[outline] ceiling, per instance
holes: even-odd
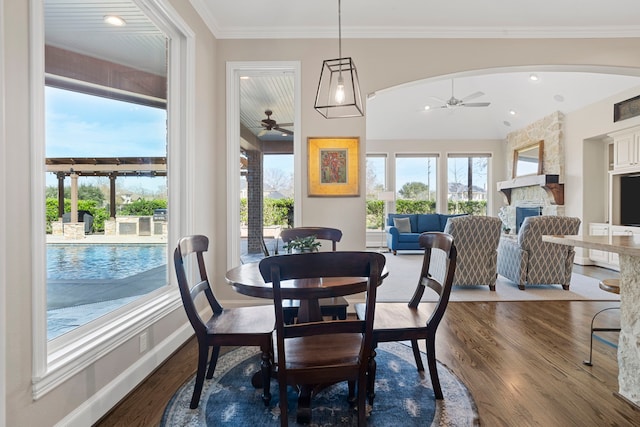
[[[518,129],[555,111],[569,112],[632,87],[640,87],[640,77],[610,75],[564,69],[539,68],[489,74],[446,76],[379,91],[366,104],[367,139],[503,139],[508,132]],[[640,3],[636,0],[618,0],[613,4],[596,0],[541,0],[527,3],[508,0],[464,0],[433,2],[421,0],[343,0],[342,5],[342,38],[458,37],[640,37]],[[166,41],[162,34],[131,0],[45,0],[46,40],[51,45],[165,75]],[[246,0],[235,2],[208,0],[191,0],[192,4],[217,38],[337,38],[337,1],[282,0],[278,1]],[[280,123],[293,121],[293,79],[261,76],[241,83],[241,123],[258,136],[266,108],[273,111],[272,119]],[[479,90],[485,94],[469,102],[491,102],[490,107],[423,110],[426,104],[439,104],[433,97],[445,100],[451,98],[451,77],[455,77],[455,98],[462,98]],[[128,22],[123,28],[104,25],[103,16],[116,13]],[[280,133],[270,130],[262,139],[288,139]],[[541,77],[536,83],[527,80],[533,71]]]

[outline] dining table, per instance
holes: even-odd
[[[366,291],[367,277],[319,277],[321,278],[286,280],[281,282],[281,292],[284,299],[300,300],[300,305],[298,313],[298,323],[304,323],[322,320],[319,299],[357,294]],[[265,283],[259,270],[259,262],[243,264],[227,271],[225,278],[235,291],[244,295],[273,300],[273,291],[271,283]],[[382,280],[388,276],[388,271],[385,266],[382,273]]]
[[[620,309],[621,315],[618,345],[618,390],[617,394],[637,407],[640,406],[640,236],[635,235],[596,236],[584,235],[542,235],[542,241],[558,244],[618,253],[620,262]]]
[[[281,291],[283,299],[294,299],[300,301],[297,322],[302,323],[319,321],[323,318],[321,313],[319,299],[357,294],[366,291],[368,277],[319,277],[318,278],[286,280],[281,282]],[[273,289],[271,283],[265,283],[259,270],[259,262],[241,264],[227,271],[225,278],[236,292],[248,296],[273,300]],[[309,424],[311,412],[310,407],[311,395],[315,390],[301,386],[298,397],[297,423]],[[259,375],[254,375],[252,382],[254,387],[261,387]],[[382,273],[382,279],[386,278],[389,273],[385,266]],[[384,283],[381,279],[380,284]]]

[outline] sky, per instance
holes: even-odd
[[[47,86],[45,89],[46,157],[166,157],[166,110],[149,107],[55,88]],[[118,186],[139,186],[154,191],[167,180],[160,178],[134,177],[132,178],[118,178]],[[46,184],[57,186],[57,180],[53,173],[47,173]]]

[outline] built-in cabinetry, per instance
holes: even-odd
[[[605,223],[591,223],[589,226],[589,234],[595,236],[610,236],[623,235],[640,236],[640,227],[634,227],[610,225]],[[619,271],[619,257],[617,253],[589,249],[589,258],[597,265]]]
[[[589,223],[589,234],[595,236],[640,235],[640,226],[628,226],[629,222],[635,225],[636,221],[629,221],[624,218],[629,216],[629,208],[622,212],[623,203],[621,199],[631,197],[635,199],[636,195],[630,195],[629,190],[623,191],[621,183],[629,178],[640,174],[640,126],[610,134],[613,141],[613,149],[609,151],[608,193],[609,213],[608,218],[610,223]],[[589,257],[596,265],[619,270],[619,263],[618,254],[597,250],[589,250]],[[632,205],[632,211],[638,211]]]
[[[630,169],[636,169],[640,168],[640,129],[636,128],[618,133],[610,135],[614,138],[613,168],[615,170]]]

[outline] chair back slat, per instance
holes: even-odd
[[[336,251],[337,243],[342,239],[342,231],[336,228],[322,227],[298,227],[294,228],[290,228],[281,230],[280,237],[285,244],[297,238],[302,238],[311,236],[315,236],[317,240],[324,240],[331,241],[332,245],[332,251]]]

